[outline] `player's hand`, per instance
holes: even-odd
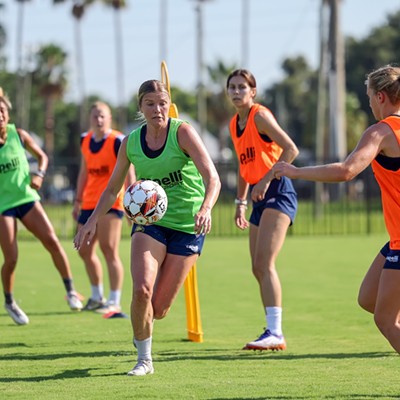
[[[72,217],[73,215],[74,220],[76,220],[77,221],[79,216],[80,210],[81,209],[80,204],[79,202],[75,201],[73,204]]]
[[[75,236],[73,241],[74,247],[74,249],[79,250],[82,246],[83,245],[90,245],[91,242],[95,234],[96,230],[97,221],[93,220],[92,221],[90,217],[85,225],[84,225],[80,228]]]
[[[235,223],[238,228],[242,230],[243,230],[249,227],[249,223],[246,218],[245,216],[246,208],[245,206],[237,206],[236,208],[235,219]]]
[[[196,234],[204,234],[202,235],[208,234],[211,230],[212,223],[211,212],[211,208],[202,206],[199,211],[195,216],[195,225],[194,229]]]
[[[295,178],[295,176],[297,168],[291,164],[287,163],[283,161],[280,161],[273,166],[271,171],[272,171],[274,178],[279,179],[283,176],[285,176],[291,178]]]
[[[255,202],[257,202],[263,200],[268,189],[270,182],[265,180],[266,179],[262,179],[254,186],[251,192],[251,199]]]
[[[43,177],[36,175],[31,175],[31,181],[30,185],[33,189],[38,190],[40,189],[43,183]]]

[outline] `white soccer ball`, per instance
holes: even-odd
[[[157,182],[149,180],[139,180],[128,187],[124,196],[123,203],[125,211],[129,218],[133,220],[134,223],[142,225],[150,225],[160,220],[164,216],[167,209],[168,201],[165,191]]]

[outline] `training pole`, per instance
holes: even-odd
[[[195,342],[203,343],[203,334],[201,320],[200,308],[198,291],[197,276],[196,264],[194,264],[191,269],[186,279],[184,284],[186,307],[187,322],[188,340]],[[166,84],[169,93],[171,97],[168,69],[165,61],[162,61],[161,66],[161,81]],[[171,103],[169,113],[169,117],[178,118],[178,111],[177,106],[173,103],[171,98]]]

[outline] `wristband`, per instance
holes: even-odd
[[[241,206],[247,206],[247,200],[243,199],[245,200],[237,198],[236,198],[234,202],[235,202],[236,205]]]
[[[39,169],[37,171],[33,173],[35,175],[43,179],[44,179],[45,175],[46,175],[46,171]]]

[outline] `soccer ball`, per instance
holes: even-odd
[[[133,220],[134,223],[141,225],[150,225],[160,220],[164,215],[167,209],[168,201],[165,191],[159,184],[151,180],[139,180],[128,187],[124,196],[123,203],[125,211],[129,218]]]

